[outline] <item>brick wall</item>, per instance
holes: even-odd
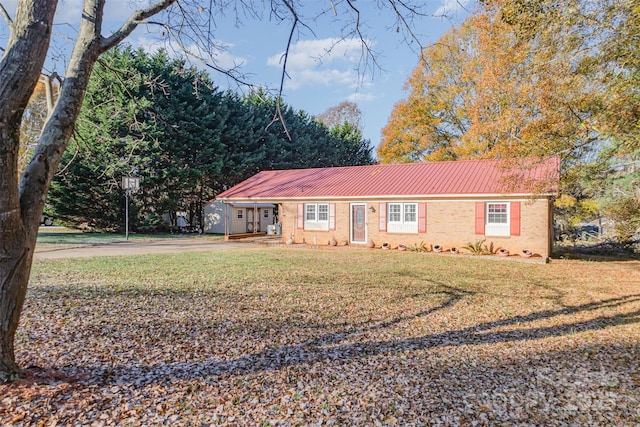
[[[528,199],[510,200],[520,202],[520,236],[492,236],[475,234],[475,209],[477,200],[430,200],[426,202],[426,232],[404,234],[379,231],[379,221],[380,209],[378,201],[367,203],[367,241],[373,241],[378,247],[387,241],[394,249],[399,244],[411,245],[424,243],[429,247],[436,244],[443,246],[446,251],[454,246],[461,247],[479,240],[486,239],[486,244],[493,242],[495,246],[508,249],[512,253],[519,253],[525,248],[543,257],[548,257],[550,253],[551,236],[550,227],[550,203],[547,198],[534,200]],[[333,237],[340,245],[347,244],[357,245],[350,240],[350,202],[326,202],[335,203],[336,209],[335,223],[337,229],[326,231],[297,229],[298,203],[284,203],[279,206],[280,220],[283,226],[283,240],[287,241],[292,235],[295,243],[314,244],[314,236],[318,245],[327,245]],[[506,200],[492,199],[486,201],[508,201]],[[372,207],[376,212],[369,212]]]

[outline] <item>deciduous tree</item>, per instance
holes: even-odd
[[[0,382],[14,378],[20,371],[15,361],[14,350],[14,339],[26,293],[38,227],[49,186],[70,137],[79,112],[92,68],[99,56],[129,35],[139,22],[167,8],[172,2],[168,0],[158,2],[138,12],[117,31],[108,37],[102,37],[101,28],[104,11],[104,0],[87,0],[77,38],[57,103],[44,126],[32,160],[27,166],[19,182],[17,174],[20,139],[19,131],[24,111],[40,77],[49,46],[57,0],[24,0],[18,2],[14,19],[10,21],[3,7],[3,14],[11,30],[9,41],[0,64],[0,175]]]
[[[344,101],[337,105],[338,106],[331,107],[317,117],[317,118],[329,128],[348,122],[354,126],[358,130],[362,131],[363,122],[362,113],[357,104],[349,101]]]
[[[22,172],[30,160],[33,150],[37,143],[40,132],[44,125],[48,114],[52,108],[53,97],[58,97],[53,92],[58,88],[55,81],[51,81],[47,76],[41,76],[29,101],[24,113],[20,131],[19,172]]]
[[[452,29],[424,52],[423,57],[407,82],[408,98],[397,104],[383,133],[378,155],[383,161],[407,161],[499,156],[503,157],[560,154],[569,159],[583,159],[591,151],[600,149],[602,142],[612,137],[625,141],[624,147],[637,146],[638,103],[637,76],[639,49],[635,49],[639,32],[637,21],[638,8],[631,1],[585,0],[570,0],[561,5],[553,1],[494,0],[486,2],[457,29]]]
[[[18,179],[18,172],[20,142],[20,127],[26,107],[40,77],[49,49],[55,13],[58,5],[58,0],[19,0],[13,18],[0,2],[0,14],[10,33],[0,64],[0,382],[14,378],[21,373],[15,360],[14,340],[26,294],[40,218],[50,185],[74,129],[93,67],[101,55],[121,42],[139,25],[163,25],[165,34],[173,36],[182,47],[200,41],[200,52],[215,52],[217,47],[212,31],[215,27],[215,17],[227,11],[242,16],[244,10],[255,10],[257,3],[246,1],[229,3],[216,1],[202,2],[194,0],[155,0],[138,9],[117,29],[108,36],[102,34],[106,0],[84,0],[79,28],[60,90],[60,95],[42,130],[32,159]],[[364,54],[363,64],[370,64],[371,44],[361,23],[361,12],[352,1],[341,4],[330,3],[334,17],[345,17],[350,24],[340,37],[361,39]],[[291,22],[290,45],[296,32],[304,23],[303,6],[288,0],[273,0],[264,3],[275,19]],[[413,29],[407,25],[413,17],[425,9],[418,4],[388,0],[377,3],[379,7],[390,9],[398,24],[398,29],[408,37],[414,37]],[[208,63],[209,67],[239,78],[233,71],[221,69],[210,54]],[[162,16],[152,23],[148,19],[156,15]],[[285,69],[287,58],[286,49],[283,62]]]
[[[405,88],[409,93],[407,99],[400,101],[394,106],[388,122],[382,132],[382,139],[378,149],[378,157],[382,163],[403,162],[416,162],[426,160],[453,160],[457,158],[455,148],[461,136],[467,132],[470,125],[467,110],[467,104],[473,90],[472,82],[466,80],[464,70],[471,60],[467,43],[474,43],[475,31],[473,27],[467,24],[458,29],[453,28],[444,34],[438,42],[424,50],[422,57],[405,84]]]

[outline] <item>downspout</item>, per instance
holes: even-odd
[[[550,257],[553,251],[555,236],[554,237],[555,232],[553,212],[553,207],[554,203],[553,201],[553,197],[548,197],[548,232],[547,245],[548,257]]]
[[[225,240],[228,240],[229,232],[229,227],[228,222],[229,224],[228,217],[228,207],[227,203],[223,201],[224,211],[224,226]]]

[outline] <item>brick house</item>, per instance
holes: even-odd
[[[389,243],[391,247],[424,243],[429,247],[440,244],[445,250],[482,240],[516,253],[526,249],[544,258],[550,255],[553,235],[552,207],[559,177],[559,158],[553,157],[544,159],[528,159],[519,161],[483,160],[398,164],[270,171],[263,171],[218,195],[215,199],[227,203],[275,203],[282,228],[282,239],[324,245],[336,240],[339,244],[364,245]]]

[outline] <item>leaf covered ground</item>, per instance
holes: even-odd
[[[0,424],[21,426],[90,425],[443,425],[640,425],[640,262],[593,262],[554,260],[550,265],[498,262],[480,258],[359,250],[323,250],[276,248],[245,248],[207,253],[36,261],[16,345],[18,361],[28,370],[25,379],[0,387]]]

